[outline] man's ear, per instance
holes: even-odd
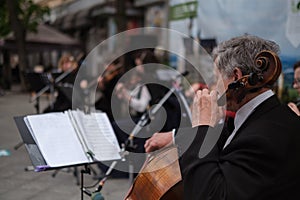
[[[242,73],[242,72],[239,68],[235,67],[233,72],[234,74],[234,80],[238,80],[239,79],[243,76]]]

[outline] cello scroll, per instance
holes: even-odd
[[[274,52],[268,51],[261,51],[255,58],[255,67],[256,71],[244,76],[241,78],[229,84],[228,88],[224,94],[220,97],[218,101],[218,105],[221,106],[225,105],[225,97],[228,99],[234,99],[237,103],[241,102],[247,93],[254,92],[263,87],[271,87],[276,81],[280,75],[282,67],[279,57]]]

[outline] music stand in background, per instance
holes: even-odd
[[[40,96],[47,92],[51,94],[52,93],[54,92],[53,83],[51,74],[47,73],[25,72],[25,78],[29,86],[29,91],[34,94],[31,99],[30,102],[35,102],[34,106],[36,109],[36,113],[39,114],[40,112],[40,104],[39,106],[40,100]],[[50,103],[51,105],[51,100]]]

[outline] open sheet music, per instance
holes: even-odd
[[[121,158],[119,154],[120,150],[117,140],[109,120],[105,113],[97,113],[85,114],[81,111],[70,111],[34,115],[30,115],[24,118],[24,120],[32,136],[39,148],[46,162],[49,167],[58,167],[78,164],[89,163],[96,161],[100,161],[120,159]]]

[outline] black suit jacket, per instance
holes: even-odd
[[[176,137],[176,142],[181,156],[180,163],[183,178],[184,192],[184,196],[186,200],[205,200],[210,199],[221,200],[244,200],[248,199],[263,200],[300,199],[300,119],[287,106],[281,105],[277,97],[272,96],[256,108],[237,132],[235,136],[229,145],[223,149],[224,144],[228,136],[226,128],[202,126],[195,128],[179,132]],[[218,143],[208,150],[209,153],[203,157],[199,156],[200,147],[208,137],[212,137],[211,141],[216,140]],[[220,137],[217,132],[222,132]]]

